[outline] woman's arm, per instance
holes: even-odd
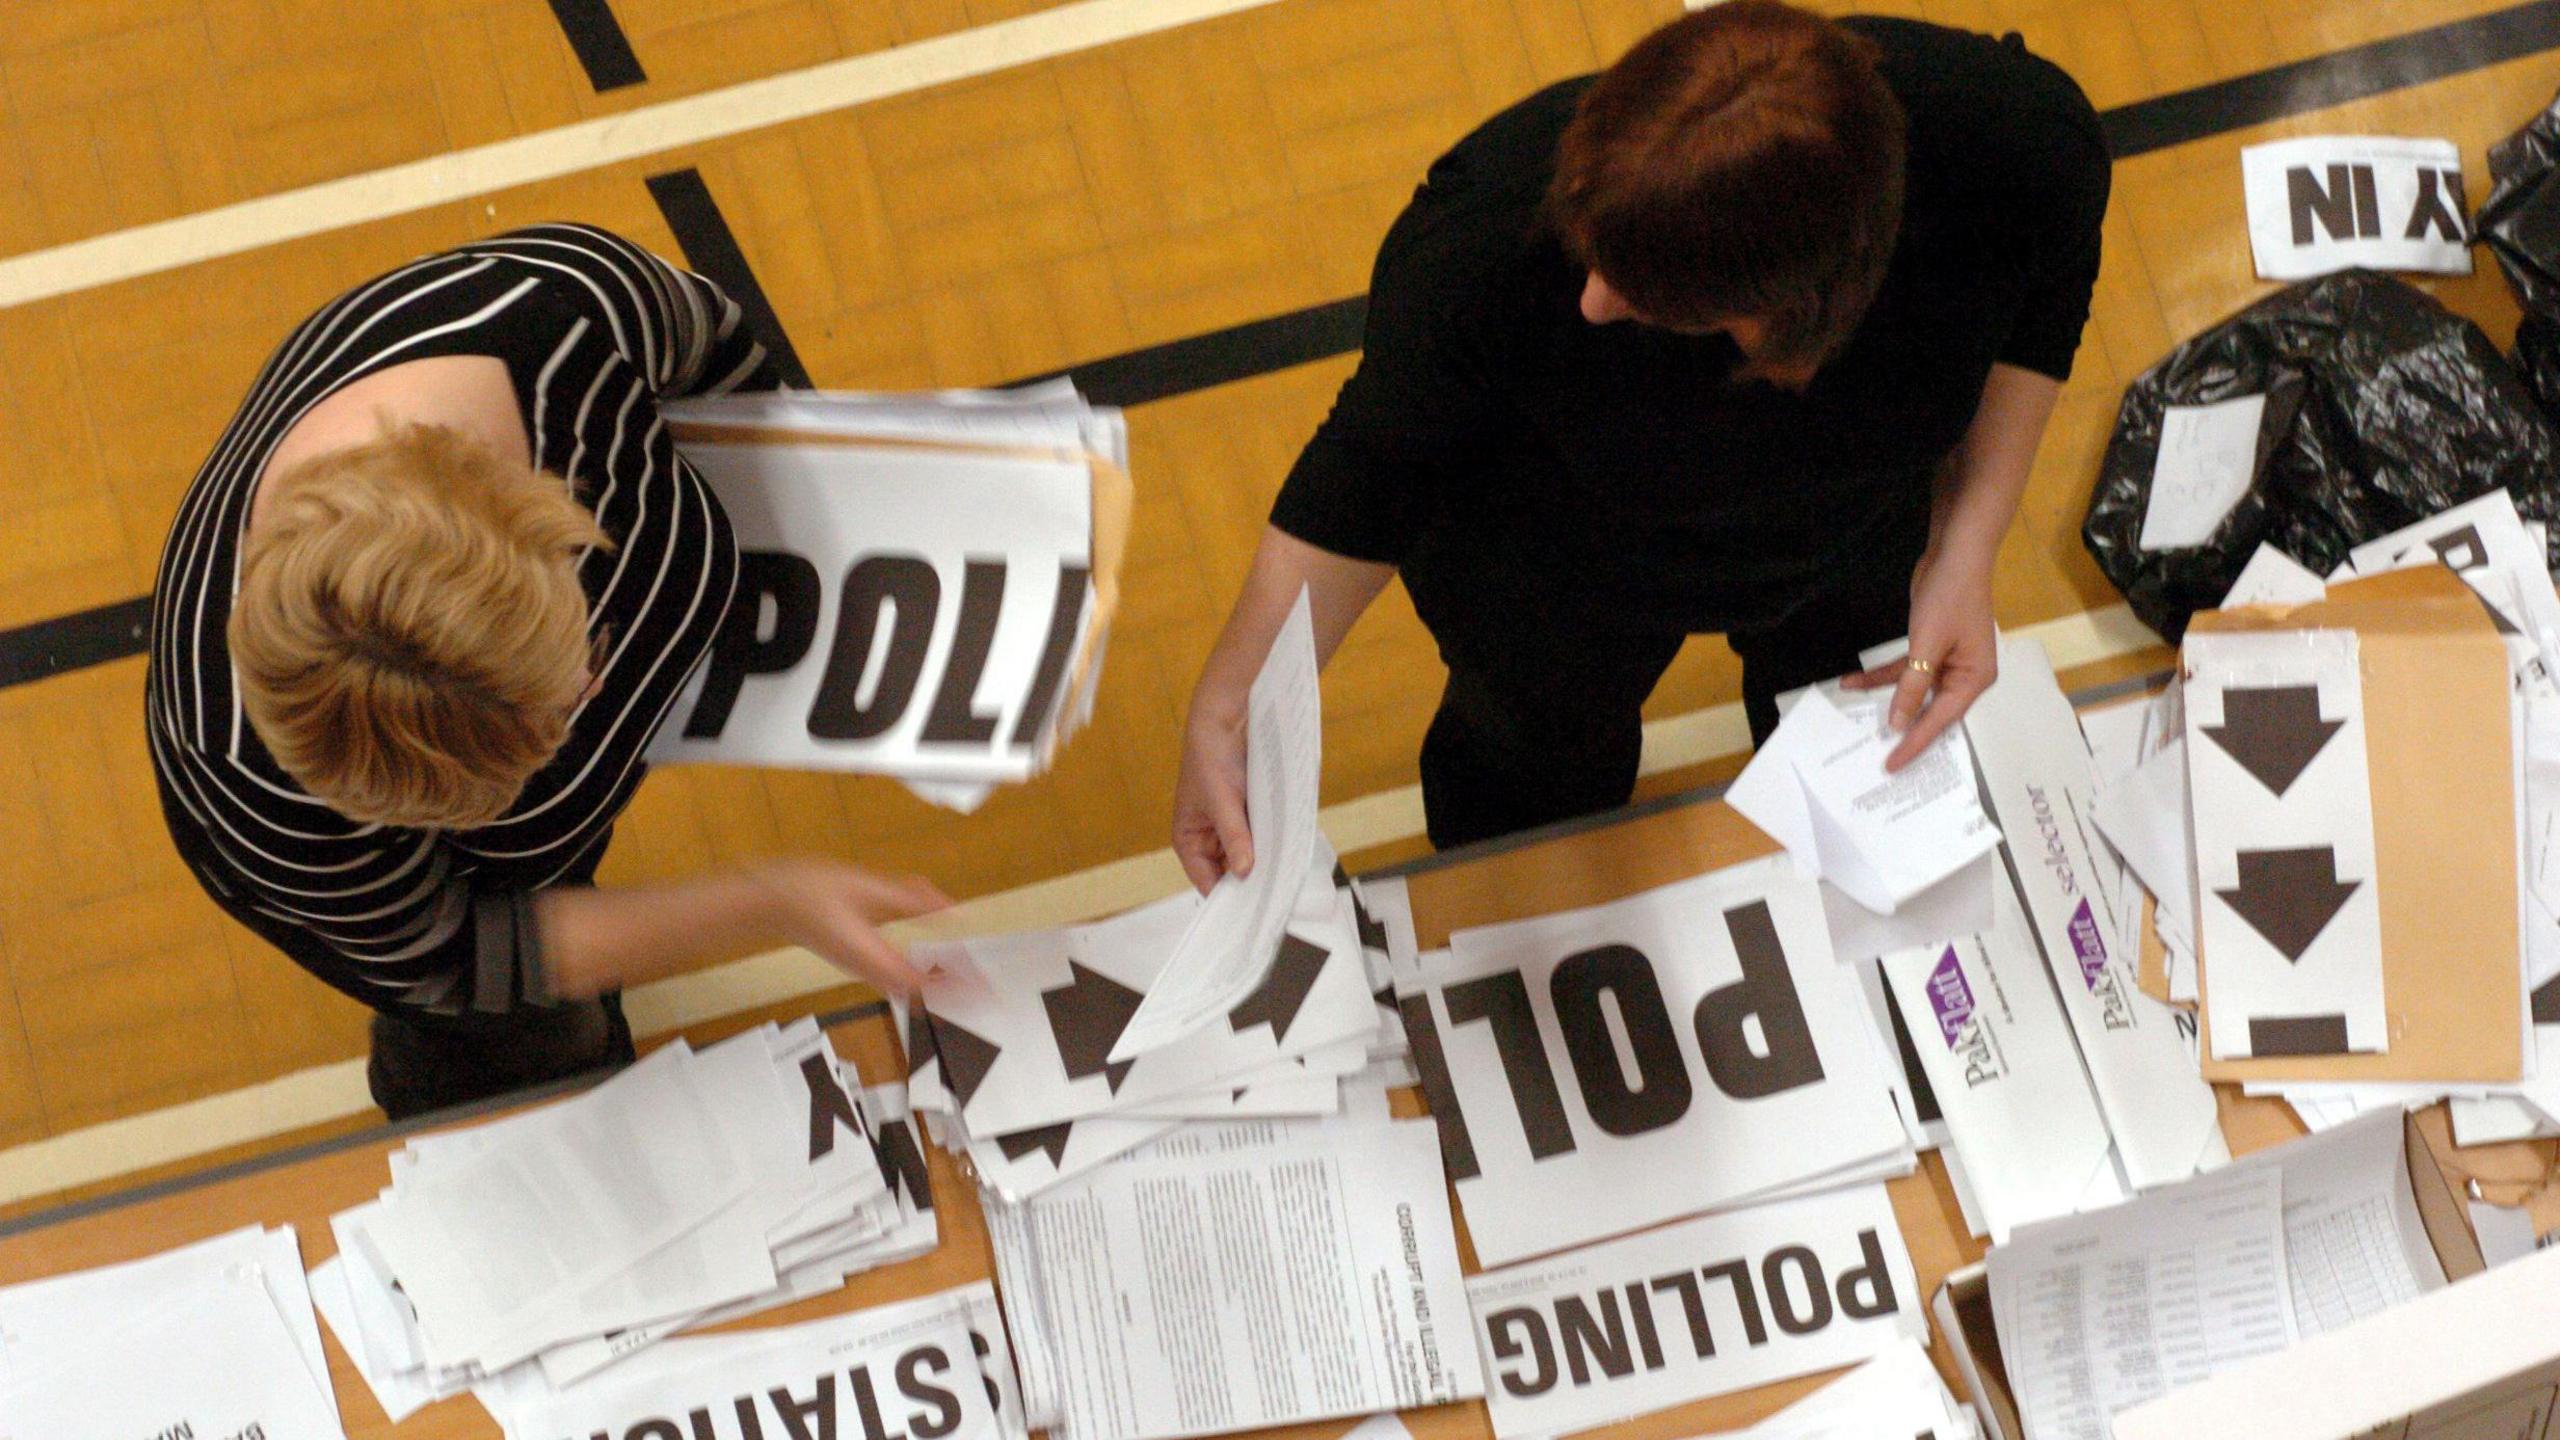
[[[2016,515],[2036,453],[2062,387],[2049,376],[2006,363],[1993,366],[1966,434],[1941,471],[1933,503],[1930,540],[1912,580],[1909,658],[1930,667],[1918,670],[1900,659],[1850,679],[1851,688],[1897,688],[1888,718],[1906,734],[1886,763],[1899,770],[1954,724],[1998,676],[1997,637],[1993,614],[1993,579],[2000,545]]]
[[[1328,661],[1350,629],[1395,573],[1393,565],[1351,559],[1320,548],[1274,527],[1267,526],[1243,589],[1193,691],[1175,800],[1174,847],[1190,880],[1205,893],[1223,873],[1249,874],[1254,860],[1244,794],[1248,690],[1302,588],[1309,594],[1318,666]]]
[[[677,883],[613,889],[563,888],[543,892],[533,902],[542,963],[553,999],[582,999],[784,944],[800,944],[855,977],[900,993],[912,991],[919,977],[902,954],[877,928],[887,922],[944,908],[950,901],[922,878],[883,876],[846,863],[815,859],[785,859]]]

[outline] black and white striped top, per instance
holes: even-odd
[[[545,224],[417,261],[335,300],[298,328],[269,362],[180,505],[154,590],[146,725],[172,831],[193,870],[223,907],[330,984],[376,1007],[495,1012],[547,996],[531,938],[531,894],[558,881],[587,877],[642,776],[644,748],[727,614],[739,564],[729,523],[701,478],[674,452],[657,401],[772,383],[771,367],[726,295],[624,240],[593,228]],[[589,633],[605,642],[599,688],[574,717],[566,745],[503,818],[465,833],[358,825],[302,791],[265,751],[237,701],[225,633],[255,480],[282,438],[315,403],[361,376],[414,359],[457,354],[496,356],[510,368],[537,468],[566,478],[616,545],[587,554],[578,573],[590,605]]]

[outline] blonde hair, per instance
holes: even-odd
[[[587,603],[575,573],[583,550],[610,543],[561,480],[506,463],[482,443],[446,426],[390,425],[373,441],[320,454],[270,478],[270,506],[246,538],[227,636],[244,711],[280,767],[308,792],[360,823],[466,830],[499,818],[561,745],[588,679]]]

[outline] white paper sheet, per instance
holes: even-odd
[[[2450,140],[2366,135],[2324,135],[2293,138],[2245,147],[2240,155],[2251,246],[2259,278],[2296,281],[2354,267],[2468,275],[2472,266],[2459,151]]]
[[[1250,876],[1224,875],[1212,888],[1110,1051],[1110,1060],[1125,1063],[1218,1022],[1263,983],[1319,841],[1317,815],[1322,743],[1321,708],[1309,596],[1302,588],[1248,692],[1246,798],[1255,865]]]
[[[1923,1344],[1904,1340],[1774,1416],[1744,1430],[1729,1432],[1730,1440],[1903,1440],[1977,1440],[1978,1431],[1968,1412],[1949,1394]]]
[[[2255,605],[2297,605],[2317,603],[2326,597],[2326,584],[2319,575],[2270,544],[2260,544],[2223,600],[2223,609]]]
[[[2262,393],[2200,405],[2171,405],[2163,410],[2160,441],[2138,544],[2145,552],[2189,548],[2203,544],[2244,495],[2256,472],[2259,432],[2267,399]]]
[[[1056,1366],[1065,1431],[1080,1440],[1159,1440],[1442,1403],[1482,1393],[1477,1357],[1459,1325],[1466,1301],[1433,1129],[1427,1121],[1331,1126],[1311,1137],[1272,1147],[1118,1163],[1021,1208],[1028,1246],[1039,1275],[1047,1360]]]
[[[2106,1440],[2112,1415],[2248,1359],[2283,1349],[2297,1337],[2286,1276],[2280,1174],[2265,1170],[2219,1172],[2109,1209],[2023,1228],[2009,1244],[1991,1250],[1987,1263],[2001,1350],[2024,1423],[2034,1440]]]
[[[1786,846],[1800,874],[1827,880],[1865,908],[1887,914],[1997,846],[1999,834],[1979,807],[1970,758],[1960,745],[1941,740],[1896,774],[1887,775],[1883,763],[1900,741],[1884,724],[1886,696],[1866,696],[1837,705],[1819,688],[1806,692],[1726,794],[1727,802]]]
[[[1604,905],[1454,934],[1446,966],[1425,967],[1426,1014],[1435,1029],[1449,1091],[1444,1122],[1467,1138],[1451,1169],[1480,1259],[1495,1265],[1759,1196],[1816,1174],[1890,1157],[1908,1164],[1908,1147],[1854,973],[1832,958],[1813,886],[1773,856]]]
[[[267,1290],[272,1307],[294,1342],[308,1375],[335,1417],[336,1411],[314,1306],[303,1275],[298,1236],[292,1226],[250,1226],[137,1260],[0,1288],[0,1381],[64,1362],[99,1343],[102,1318],[132,1315],[151,1309],[161,1295],[179,1292],[207,1275],[253,1272]]]
[[[1863,1360],[1926,1333],[1924,1305],[1885,1190],[1871,1186],[1702,1218],[1472,1277],[1466,1287],[1487,1374],[1487,1404],[1500,1439],[1570,1433],[1691,1401]]]
[[[88,1316],[83,1338],[61,1350],[48,1345],[44,1362],[15,1366],[0,1387],[0,1427],[31,1440],[119,1440],[186,1433],[208,1437],[258,1436],[266,1440],[345,1440],[326,1381],[315,1385],[299,1343],[277,1308],[259,1263],[190,1272],[174,1288],[154,1295],[141,1305]],[[289,1275],[296,1291],[304,1287],[298,1262]]]
[[[2215,1058],[2380,1051],[2387,1046],[2378,888],[2357,639],[2351,630],[2189,635],[2185,649],[2187,747],[2194,812],[2202,946],[2210,972],[2204,1001]]]

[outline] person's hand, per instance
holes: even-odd
[[[1174,794],[1173,846],[1188,879],[1205,895],[1224,874],[1248,875],[1255,861],[1245,794],[1247,745],[1245,716],[1196,701],[1185,731],[1183,756]]]
[[[879,932],[884,923],[949,908],[951,900],[923,877],[885,875],[850,863],[812,857],[764,861],[753,873],[775,900],[778,922],[786,937],[853,976],[899,994],[912,994],[922,978],[903,952]]]
[[[1988,562],[1946,560],[1931,554],[1914,571],[1908,655],[1846,679],[1845,688],[1865,690],[1894,687],[1887,722],[1904,737],[1887,759],[1887,772],[1899,771],[1944,733],[1998,677],[1998,651],[1992,601],[1991,568]]]

